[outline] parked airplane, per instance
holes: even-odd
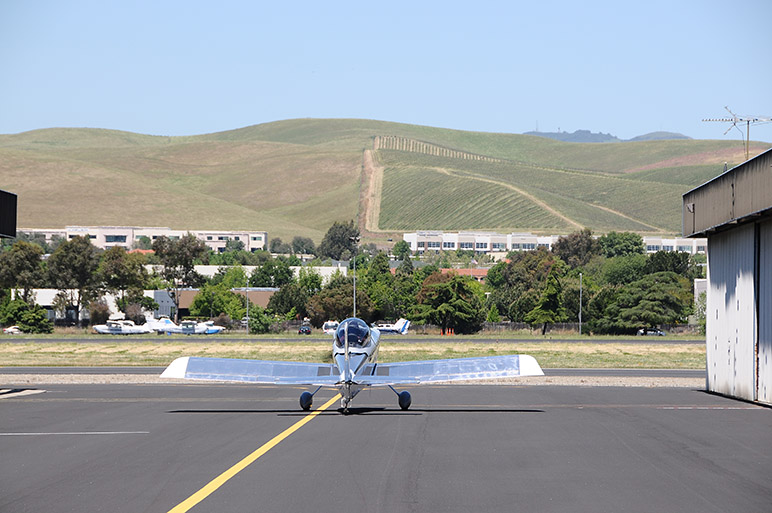
[[[536,359],[528,355],[512,355],[387,363],[377,363],[380,333],[377,328],[368,327],[365,322],[357,318],[349,318],[340,323],[334,337],[332,350],[333,360],[332,364],[197,357],[181,357],[173,361],[161,374],[161,378],[171,378],[317,386],[313,392],[305,391],[300,396],[299,402],[302,410],[310,410],[314,394],[324,387],[336,387],[341,395],[341,407],[346,413],[352,399],[363,389],[370,386],[387,386],[398,395],[398,405],[405,411],[411,406],[412,398],[408,391],[397,392],[393,385],[447,382],[478,379],[544,375]]]
[[[400,318],[396,323],[392,324],[377,324],[375,327],[382,333],[394,333],[403,335],[407,334],[410,323],[410,321],[403,318]]]
[[[108,320],[105,324],[92,326],[97,333],[104,334],[117,334],[121,335],[144,334],[148,334],[153,332],[152,328],[146,325],[136,325],[132,320]]]
[[[184,321],[178,325],[172,321],[167,317],[161,317],[160,319],[148,321],[147,325],[153,330],[160,334],[166,333],[169,334],[185,334],[189,335],[198,334],[218,334],[226,329],[223,327],[214,325],[212,321],[202,322],[191,320]]]

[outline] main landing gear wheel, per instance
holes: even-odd
[[[306,391],[301,394],[299,400],[300,406],[303,410],[308,411],[312,405],[313,399],[313,394]]]
[[[399,405],[402,410],[406,410],[410,407],[412,399],[410,393],[407,391],[403,391],[398,394],[398,401]]]

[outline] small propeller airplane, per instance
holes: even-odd
[[[409,329],[410,321],[403,318],[400,318],[396,323],[392,324],[376,324],[375,327],[382,333],[388,333],[399,334],[403,335],[407,334]]]
[[[313,392],[305,391],[300,395],[299,402],[302,410],[309,410],[312,405],[314,395],[323,387],[336,387],[341,395],[341,410],[347,414],[350,402],[362,390],[371,386],[387,386],[397,395],[400,408],[407,411],[413,399],[408,391],[398,392],[393,386],[400,385],[525,376],[538,376],[544,374],[536,360],[528,355],[509,355],[452,359],[378,363],[377,359],[381,332],[376,328],[370,327],[361,319],[353,317],[341,322],[334,334],[332,352],[334,364],[199,357],[181,357],[174,360],[162,373],[160,377],[197,380],[232,381],[271,384],[284,384],[317,386]]]

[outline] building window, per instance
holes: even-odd
[[[534,243],[523,243],[522,245],[522,249],[527,250],[532,250],[536,249],[536,244]]]
[[[210,241],[212,240],[212,236],[208,236],[207,235],[206,240]]]
[[[420,249],[424,249],[425,247],[425,243],[422,241],[417,243],[417,247]]]
[[[660,245],[647,245],[647,252],[653,252],[660,251],[661,247]]]
[[[492,243],[492,249],[501,251],[506,250],[506,243],[497,242],[493,242],[495,243]]]
[[[700,252],[704,253],[706,250],[706,246],[699,246],[698,244],[697,248],[697,252]]]
[[[234,238],[237,242],[238,240],[239,242],[240,238],[239,236],[235,236]]]
[[[443,250],[444,249],[455,249],[455,243],[453,242],[446,242],[448,241],[442,243]]]
[[[439,249],[440,247],[440,242],[438,241],[431,241],[427,242],[427,248],[430,249]]]
[[[475,249],[480,250],[487,250],[488,246],[488,243],[484,242],[479,242],[475,243]]]
[[[513,243],[512,245],[512,249],[514,250],[518,250],[521,249],[521,244],[519,243]]]
[[[664,245],[663,248],[664,251],[672,251],[674,250],[674,246],[668,245]]]
[[[126,243],[127,237],[128,236],[122,235],[106,235],[105,238],[105,242],[108,243]]]
[[[460,242],[459,244],[459,248],[462,249],[474,249],[474,243],[472,242]]]
[[[218,236],[218,241],[226,241],[230,239],[226,236]]]
[[[679,245],[678,247],[677,245],[677,250],[681,252],[689,252],[689,254],[692,250],[692,247],[690,246]]]

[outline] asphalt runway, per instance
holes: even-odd
[[[402,412],[389,388],[361,392],[349,416],[337,412],[338,401],[313,415],[298,410],[299,387],[192,384],[161,385],[55,385],[6,393],[0,401],[0,512],[242,512],[246,511],[427,512],[447,511],[632,512],[769,512],[772,501],[772,453],[769,449],[772,409],[684,388],[545,387],[541,386],[410,386],[414,406]],[[315,409],[336,396],[334,390],[320,390],[315,399]]]

